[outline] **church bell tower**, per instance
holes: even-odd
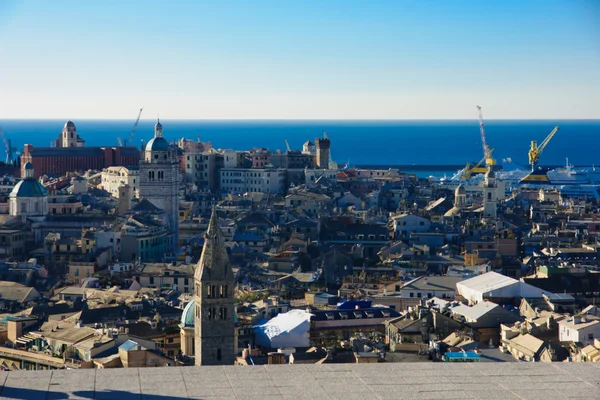
[[[235,311],[234,292],[234,278],[215,208],[213,208],[201,257],[195,271],[194,293],[195,305],[195,362],[196,366],[205,365],[233,365],[235,360],[235,334],[234,315]]]

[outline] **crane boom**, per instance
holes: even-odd
[[[14,149],[11,144],[11,142],[6,136],[3,130],[0,127],[0,135],[2,139],[3,143],[5,147],[6,156],[5,163],[8,164],[12,161]]]
[[[126,143],[131,143],[133,139],[134,135],[135,132],[142,114],[143,108],[140,108],[138,115],[134,124],[132,128],[132,130],[128,140]]]
[[[477,106],[479,117],[480,132],[483,151],[484,156],[486,156],[487,147],[485,130],[482,113],[482,110],[480,106]]]
[[[559,126],[556,126],[548,135],[538,147],[537,141],[531,141],[530,149],[528,154],[529,158],[529,163],[531,164],[532,170],[536,170],[535,169],[539,160],[539,158],[543,151],[550,141],[559,130]]]
[[[493,149],[488,146],[486,139],[486,134],[483,119],[482,112],[482,108],[479,106],[477,106],[479,117],[480,132],[481,138],[484,157],[487,166],[492,166],[496,164],[496,160],[492,158],[492,153]]]
[[[289,143],[287,139],[285,139],[286,146],[288,154],[290,151],[291,153],[291,149]]]

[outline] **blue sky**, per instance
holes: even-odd
[[[145,107],[145,117],[205,119],[456,119],[476,117],[476,104],[483,105],[486,118],[600,118],[600,0],[466,1],[425,0],[367,1],[287,0],[257,1],[136,1],[0,0],[0,118],[135,118],[138,108]]]

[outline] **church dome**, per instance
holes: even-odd
[[[46,190],[37,180],[33,179],[24,179],[16,184],[9,196],[13,198],[16,197],[20,198],[29,197],[46,197]]]
[[[182,314],[180,327],[184,328],[188,328],[194,327],[195,323],[195,300],[193,300],[188,303],[184,309]]]
[[[180,328],[191,328],[195,327],[195,300],[191,300],[186,306],[183,311],[180,323]],[[238,318],[237,311],[234,307],[234,313],[233,317],[234,323],[238,324]]]
[[[64,127],[67,128],[71,128],[75,129],[75,124],[71,121],[70,120],[66,122]]]
[[[168,151],[169,149],[169,144],[165,138],[161,137],[155,137],[149,141],[146,146],[145,150],[148,151]]]
[[[162,125],[159,120],[158,120],[154,127],[156,131],[157,128],[158,129],[162,129]]]
[[[489,169],[488,170],[485,175],[486,178],[495,178],[495,173],[491,168]]]
[[[34,168],[33,164],[29,161],[25,163],[23,168],[26,170],[33,170]]]

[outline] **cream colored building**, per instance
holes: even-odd
[[[120,198],[120,188],[126,185],[132,188],[132,196],[138,198],[138,176],[139,169],[132,167],[114,166],[106,168],[102,171],[101,182],[103,189],[111,193],[112,197]]]

